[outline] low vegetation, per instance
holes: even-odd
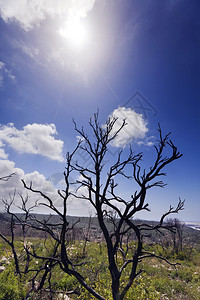
[[[156,243],[145,243],[144,250],[153,252],[156,255],[166,257],[167,261],[160,261],[154,257],[145,261],[139,262],[139,267],[143,270],[137,278],[125,297],[125,299],[187,299],[200,300],[200,243],[192,244],[192,248],[184,247],[182,251],[176,253],[172,246],[165,248],[161,242],[160,246]],[[85,249],[85,241],[68,242],[68,252],[73,263],[79,266],[81,270],[99,293],[108,300],[112,300],[112,293],[110,287],[111,283],[111,279],[107,263],[107,253],[105,241],[88,241]],[[24,299],[27,292],[30,288],[32,276],[31,272],[25,274],[21,277],[15,274],[15,267],[13,258],[9,247],[6,242],[1,241],[0,246],[0,266],[1,270],[0,277],[0,300],[7,299],[9,300]],[[62,272],[57,265],[51,271],[51,292],[47,281],[43,288],[39,293],[31,294],[26,299],[49,299],[50,292],[52,299],[65,299],[63,295],[68,295],[69,299],[82,299],[80,300],[95,299],[77,281],[74,277]],[[39,254],[48,256],[51,249],[51,239],[45,241],[46,247],[44,250],[44,240],[31,237],[28,242],[31,249],[36,248]],[[42,263],[31,257],[30,266],[34,271],[36,265]],[[23,253],[24,249],[21,245],[21,240],[18,236],[17,245],[17,251]],[[129,270],[126,271],[121,279],[121,285],[123,289],[123,282],[126,282]],[[117,258],[119,265],[123,263],[123,251]],[[20,264],[22,268],[26,261],[21,254]],[[136,246],[136,242],[133,241],[128,245],[134,249]],[[175,267],[167,262],[174,263],[178,263]],[[195,231],[193,231],[193,237],[195,237]]]

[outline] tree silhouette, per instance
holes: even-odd
[[[149,233],[157,231],[159,232],[163,229],[173,231],[173,225],[165,223],[165,217],[178,212],[183,209],[184,201],[179,200],[177,207],[170,206],[169,210],[161,216],[160,221],[152,225],[144,222],[138,223],[134,222],[135,215],[142,210],[149,211],[149,204],[145,201],[148,190],[157,187],[164,187],[165,183],[160,178],[165,175],[163,169],[168,165],[182,156],[169,138],[170,134],[163,136],[159,125],[158,129],[159,139],[155,147],[156,155],[155,163],[148,169],[142,169],[141,164],[143,153],[135,154],[130,147],[128,155],[124,157],[124,150],[119,150],[114,163],[108,163],[107,158],[110,145],[126,125],[126,120],[123,121],[119,129],[115,131],[115,125],[118,119],[114,117],[109,119],[104,126],[100,126],[98,111],[89,121],[90,130],[89,134],[83,128],[79,129],[74,120],[75,130],[81,138],[74,151],[66,156],[67,163],[64,175],[66,189],[57,191],[62,201],[62,210],[58,209],[52,199],[42,191],[34,189],[32,184],[28,185],[23,179],[22,183],[27,190],[40,195],[43,200],[39,204],[47,207],[55,214],[59,216],[60,222],[56,224],[52,222],[52,216],[44,220],[39,220],[36,215],[31,214],[32,209],[26,207],[28,202],[21,196],[22,204],[21,208],[26,218],[11,213],[10,204],[5,202],[9,214],[14,215],[15,225],[24,226],[28,228],[32,228],[45,234],[51,238],[52,246],[48,256],[39,255],[36,248],[30,247],[24,241],[24,247],[28,256],[41,260],[43,265],[29,271],[33,272],[32,281],[32,286],[28,294],[34,291],[42,290],[45,282],[49,282],[49,289],[52,293],[51,278],[53,268],[58,265],[62,271],[76,278],[81,285],[92,295],[97,299],[104,300],[106,299],[96,291],[93,283],[89,284],[81,270],[81,265],[87,262],[75,262],[71,259],[66,240],[66,235],[73,226],[69,224],[67,214],[67,206],[69,198],[78,199],[89,202],[95,211],[98,222],[103,234],[107,250],[108,266],[111,277],[111,289],[114,300],[122,300],[138,275],[143,271],[138,268],[138,263],[147,258],[156,257],[168,262],[165,258],[144,250],[143,246],[145,236]],[[119,196],[120,176],[137,184],[137,188],[128,199]],[[73,158],[78,150],[85,152],[90,157],[91,163],[88,167]],[[70,179],[73,174],[79,174],[78,179],[71,184]],[[133,237],[137,240],[136,247],[131,247],[131,241]],[[123,285],[121,280],[125,271],[128,276]],[[42,274],[40,282],[36,287],[36,280]],[[28,259],[25,272],[28,270]],[[77,190],[73,189],[74,185],[77,186]],[[123,185],[120,190],[123,191]]]

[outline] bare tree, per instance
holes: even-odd
[[[82,286],[92,295],[97,299],[104,300],[106,299],[97,292],[92,284],[88,284],[84,275],[80,270],[81,262],[74,261],[69,255],[66,240],[66,235],[70,227],[67,216],[67,201],[69,197],[74,197],[74,201],[78,198],[89,202],[95,210],[99,225],[103,234],[107,248],[108,260],[108,267],[111,277],[111,287],[114,300],[122,300],[132,285],[135,279],[142,271],[138,266],[138,263],[147,258],[154,257],[168,261],[163,257],[154,254],[143,249],[144,238],[147,232],[160,231],[164,228],[166,230],[173,230],[172,226],[164,222],[165,218],[173,213],[177,213],[183,209],[184,201],[179,200],[177,207],[170,206],[169,210],[161,216],[160,221],[155,225],[151,225],[144,223],[140,223],[136,224],[133,219],[137,213],[144,210],[149,212],[149,205],[146,201],[146,195],[148,190],[155,187],[164,187],[165,183],[159,177],[166,175],[163,170],[167,165],[178,159],[182,156],[169,138],[170,134],[163,136],[159,125],[158,129],[159,137],[157,146],[155,146],[156,156],[154,164],[148,169],[142,170],[141,161],[143,157],[143,153],[135,154],[130,147],[128,155],[124,158],[124,150],[119,151],[114,163],[106,164],[109,147],[126,125],[126,120],[124,120],[119,129],[115,131],[115,125],[118,119],[114,117],[109,119],[104,126],[100,126],[98,112],[89,122],[92,135],[87,134],[83,128],[79,129],[74,121],[75,130],[81,138],[76,148],[72,154],[67,153],[67,163],[64,175],[66,186],[64,190],[59,190],[58,193],[62,200],[62,212],[58,209],[52,199],[47,195],[41,191],[33,188],[32,184],[28,185],[23,181],[24,186],[27,190],[40,195],[44,200],[39,204],[49,208],[53,214],[57,214],[60,219],[59,225],[51,222],[51,218],[41,221],[31,215],[27,208],[26,203],[21,207],[25,213],[32,222],[25,222],[27,226],[31,227],[48,234],[52,241],[53,246],[49,254],[44,256],[37,254],[37,249],[27,249],[29,255],[43,261],[43,266],[38,269],[30,270],[35,274],[32,278],[32,287],[29,292],[36,290],[35,282],[39,273],[44,274],[36,291],[43,289],[45,281],[49,282],[48,288],[52,292],[51,279],[51,273],[57,264],[63,272],[75,277]],[[120,186],[120,176],[137,184],[138,188],[128,199],[118,195],[117,191],[118,181]],[[78,149],[86,153],[90,157],[91,163],[89,168],[72,159]],[[75,183],[78,187],[79,193],[72,192],[69,178],[72,172],[80,175]],[[122,285],[121,281],[125,272],[129,274],[126,283]],[[132,247],[130,241],[133,235],[137,240],[136,247]],[[110,230],[108,219],[112,222],[112,230]],[[80,194],[82,187],[87,191]],[[123,263],[119,262],[119,257],[121,257]]]
[[[196,248],[198,243],[198,231],[196,231],[192,229],[187,227],[184,222],[180,221],[179,219],[175,218],[173,219],[171,218],[166,221],[166,225],[170,227],[172,229],[173,227],[173,230],[167,232],[164,237],[161,241],[162,249],[163,247],[164,252],[169,253],[170,250],[172,252],[171,253],[176,255],[179,259],[187,257],[187,258],[191,258],[194,248]]]
[[[179,219],[175,218],[173,219],[168,219],[166,223],[170,228],[174,228],[175,229],[169,232],[168,233],[168,238],[165,239],[165,241],[163,241],[164,245],[167,244],[168,249],[170,245],[172,248],[172,252],[176,254],[178,254],[183,251],[184,232],[184,230],[185,224],[180,221]]]

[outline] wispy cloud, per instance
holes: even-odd
[[[95,0],[84,0],[86,1],[78,0],[57,0],[59,1],[51,0],[36,0],[32,1],[26,0],[0,0],[0,12],[2,19],[6,22],[14,21],[18,22],[23,29],[27,31],[31,30],[35,25],[40,25],[40,22],[44,20],[48,17],[52,18],[56,17],[64,16],[65,18],[70,17],[77,16],[81,18],[86,16],[88,12],[92,9],[95,3]]]
[[[147,137],[142,141],[138,141],[138,145],[143,145],[149,147],[153,146],[155,143],[156,138],[154,136],[150,136],[150,137],[147,138]]]
[[[35,59],[35,58],[40,55],[38,54],[40,53],[39,49],[35,47],[32,45],[30,46],[26,43],[25,42],[14,39],[11,41],[14,48],[15,49],[20,49],[23,53],[24,54],[30,57]]]
[[[2,147],[4,142],[6,144],[16,151],[22,153],[38,154],[49,158],[53,160],[63,161],[63,157],[62,153],[63,149],[63,144],[64,144],[62,140],[58,140],[54,137],[57,133],[55,124],[29,124],[24,126],[22,130],[15,128],[14,124],[10,123],[11,124],[0,126],[0,143],[1,141],[0,147]]]
[[[1,61],[0,62],[0,87],[3,86],[4,80],[6,77],[12,80],[15,80],[15,76],[13,75],[12,70],[11,70],[7,68],[5,63]]]
[[[138,141],[140,139],[144,139],[146,134],[148,131],[147,124],[142,115],[137,113],[132,109],[130,108],[120,107],[116,109],[115,109],[110,116],[111,118],[116,116],[117,120],[113,128],[112,133],[113,134],[120,128],[122,124],[124,119],[126,120],[126,126],[124,126],[113,141],[113,146],[118,147],[124,147],[132,142],[133,138],[134,139]]]

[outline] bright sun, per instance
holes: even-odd
[[[75,19],[70,19],[70,20],[66,22],[65,26],[59,30],[60,35],[65,38],[69,41],[71,45],[79,49],[83,47],[87,44],[88,38],[88,32],[86,29],[86,28],[79,18],[73,18]]]

